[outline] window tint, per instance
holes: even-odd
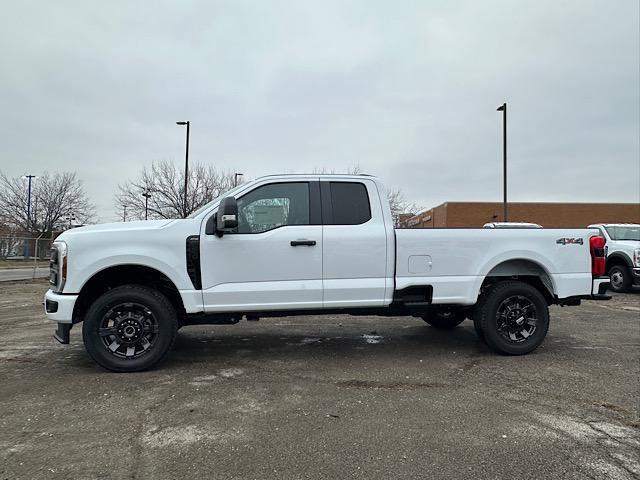
[[[365,185],[361,183],[335,182],[330,182],[330,187],[333,219],[332,224],[339,225],[355,225],[364,223],[371,219],[371,213],[367,191]]]
[[[238,209],[238,227],[236,233],[260,233],[286,225],[309,225],[309,184],[305,182],[297,182],[295,183],[286,183],[270,184],[259,187],[237,199]]]

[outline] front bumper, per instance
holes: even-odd
[[[631,269],[632,277],[632,281],[633,285],[640,285],[640,268],[633,268]]]
[[[45,313],[48,319],[63,324],[73,324],[73,311],[78,295],[60,294],[55,293],[51,290],[48,290],[45,295],[45,299],[44,303],[45,309]]]

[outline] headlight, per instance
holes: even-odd
[[[50,260],[50,273],[49,282],[52,289],[56,292],[60,292],[63,290],[67,275],[67,245],[63,242],[56,242],[52,245]]]
[[[634,250],[634,255],[633,262],[635,267],[640,267],[640,248]]]

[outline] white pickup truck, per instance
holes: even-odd
[[[136,371],[153,367],[169,352],[179,327],[195,324],[230,324],[259,317],[332,313],[420,317],[435,328],[453,328],[467,318],[473,319],[477,334],[496,352],[518,355],[530,352],[540,345],[549,329],[549,304],[576,305],[584,298],[604,299],[609,280],[604,276],[604,239],[593,230],[501,229],[395,229],[383,184],[376,178],[364,175],[281,175],[263,177],[239,186],[184,219],[105,224],[67,230],[54,241],[51,259],[51,287],[45,298],[46,317],[58,323],[55,337],[62,343],[68,343],[72,325],[83,322],[82,333],[87,352],[100,365],[113,371]]]
[[[630,291],[633,285],[640,285],[640,224],[594,224],[586,228],[597,229],[600,235],[605,238],[606,244],[606,261],[605,270],[610,279],[611,289],[619,293]]]

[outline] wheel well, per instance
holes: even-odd
[[[607,258],[606,263],[606,267],[605,269],[607,273],[615,266],[629,266],[629,264],[623,256],[618,254],[615,254],[608,257]]]
[[[156,289],[165,295],[172,304],[178,313],[180,322],[185,318],[186,314],[182,300],[178,290],[171,280],[164,274],[152,268],[140,265],[118,265],[98,272],[85,283],[80,292],[74,307],[73,318],[73,323],[81,322],[90,306],[96,299],[109,290],[119,286],[130,284],[138,284]]]
[[[503,262],[497,265],[488,273],[483,282],[481,288],[481,292],[487,287],[493,284],[506,279],[512,279],[521,281],[529,284],[538,290],[545,298],[549,304],[553,303],[555,299],[553,283],[551,278],[547,271],[539,264],[533,261],[524,259],[512,259]]]

